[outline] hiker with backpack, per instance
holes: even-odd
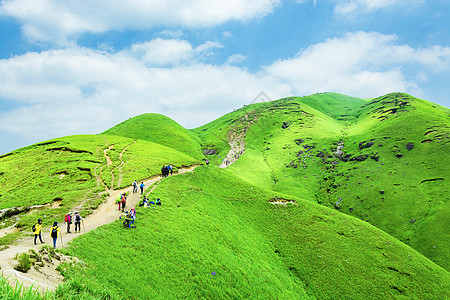
[[[67,231],[68,235],[70,232],[71,234],[70,227],[72,223],[72,216],[70,211],[69,213],[65,215],[65,217],[64,222],[67,223]]]
[[[121,199],[121,206],[122,212],[124,212],[126,205],[126,197],[125,193],[123,193]]]
[[[34,245],[37,245],[36,241],[38,236],[41,243],[45,243],[42,239],[41,235],[42,231],[42,220],[40,219],[38,219],[38,222],[34,225],[33,225],[32,229],[35,235],[34,240]]]
[[[84,226],[84,222],[83,219],[78,213],[79,212],[75,212],[75,218],[74,216],[75,222],[74,221],[75,225],[75,233],[80,232],[81,232],[81,223],[82,221]],[[78,227],[78,231],[77,229]]]
[[[58,223],[55,221],[53,224],[52,228],[51,226],[50,236],[53,240],[53,247],[56,248],[56,243],[58,236],[61,236],[61,231],[59,227],[58,228]]]
[[[144,189],[145,185],[144,184],[142,181],[140,185],[141,194],[142,196]]]
[[[166,171],[166,169],[167,171],[166,166],[163,165],[161,169],[161,173],[163,178],[165,177]]]
[[[118,204],[118,208],[119,212],[121,210],[122,194],[119,193],[116,199],[116,204]]]
[[[136,193],[138,190],[138,184],[136,179],[133,183],[133,193]]]

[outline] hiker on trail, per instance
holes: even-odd
[[[118,204],[118,208],[119,212],[121,210],[122,194],[119,193],[116,199],[116,203]]]
[[[79,212],[75,212],[75,218],[74,216],[75,222],[74,221],[75,225],[75,233],[80,232],[81,232],[81,223],[83,220],[83,226],[84,224],[83,218],[77,213]],[[78,227],[78,231],[77,229]]]
[[[70,231],[70,227],[72,223],[72,217],[71,212],[67,212],[69,213],[65,215],[65,217],[64,222],[67,223],[67,233],[71,233]]]
[[[166,167],[163,165],[161,169],[161,173],[163,178],[165,177]]]
[[[133,193],[136,193],[138,190],[138,184],[136,179],[133,183]]]
[[[126,197],[125,193],[123,193],[121,199],[121,206],[122,212],[124,212],[126,205]]]
[[[141,195],[142,195],[144,190],[144,186],[145,186],[143,182],[142,181],[140,185]]]
[[[168,169],[170,170],[170,175],[173,175],[173,166],[171,165],[169,167],[168,165]]]
[[[132,219],[131,224],[134,224],[136,217],[136,211],[134,207],[132,207],[130,211],[130,214]]]
[[[206,159],[206,165],[209,165],[209,159]]]
[[[61,236],[61,231],[59,227],[58,228],[58,223],[55,221],[52,226],[50,232],[50,237],[52,237],[53,241],[53,247],[56,248],[56,243],[58,236]]]
[[[42,220],[40,219],[38,219],[38,221],[32,228],[35,235],[34,240],[34,245],[36,245],[37,238],[38,236],[41,243],[45,243],[42,239],[41,235],[42,231]]]
[[[160,198],[157,198],[155,202],[156,205],[162,205],[161,202]]]

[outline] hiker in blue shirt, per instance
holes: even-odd
[[[143,182],[141,182],[140,186],[141,194],[143,194],[144,189],[144,185],[145,186]]]

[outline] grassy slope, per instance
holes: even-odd
[[[246,140],[247,150],[240,160],[228,169],[238,176],[262,187],[311,200],[332,207],[338,202],[341,211],[369,222],[410,245],[445,268],[449,269],[448,237],[445,212],[449,211],[448,186],[446,182],[450,180],[448,155],[450,151],[448,141],[448,109],[402,94],[391,94],[369,102],[365,100],[352,98],[337,94],[327,93],[295,99],[291,101],[281,100],[257,106],[250,106],[241,111],[237,111],[200,128],[198,132],[202,138],[213,143],[218,133],[217,128],[227,130],[242,120],[244,113],[253,117],[258,121],[248,130]],[[362,162],[353,161],[343,162],[334,156],[339,141],[344,143],[344,152],[354,157],[359,155],[378,156],[379,162],[369,158]],[[373,140],[375,145],[361,150],[358,143]],[[399,104],[403,97],[411,103],[401,109]],[[406,150],[407,142],[413,142],[415,146],[411,151]],[[345,100],[345,108],[339,110],[336,105]],[[397,115],[385,112],[396,107],[397,100]],[[282,130],[282,122],[289,122],[290,126]],[[400,153],[404,156],[399,159],[394,155]],[[325,157],[316,157],[321,151]],[[225,149],[217,155],[227,154]],[[432,142],[423,142],[431,138]]]
[[[38,218],[42,218],[47,224],[55,220],[61,220],[67,211],[76,206],[83,200],[88,200],[80,212],[84,217],[104,200],[98,193],[105,191],[105,187],[96,181],[101,169],[101,179],[109,187],[119,188],[130,185],[135,179],[139,180],[147,178],[160,173],[161,165],[170,163],[177,167],[199,163],[199,160],[168,147],[141,139],[135,143],[132,139],[118,136],[100,135],[81,135],[60,138],[33,145],[14,151],[9,155],[0,158],[0,210],[15,207],[29,207],[33,205],[42,205],[33,209],[26,209],[21,213],[4,219],[1,225],[5,227],[16,222],[16,217],[20,218],[15,227],[23,227],[28,231]],[[112,159],[112,164],[108,167],[102,151],[111,147],[107,154]],[[6,239],[0,243],[10,242],[10,238]],[[125,150],[120,160],[120,154]],[[113,174],[115,179],[112,183]]]
[[[139,208],[136,230],[123,230],[119,221],[101,228],[74,241],[69,249],[90,266],[82,270],[69,270],[69,278],[64,288],[69,292],[88,292],[98,296],[110,296],[160,299],[175,298],[262,298],[303,299],[316,297],[320,299],[346,298],[353,299],[408,298],[444,298],[449,296],[448,285],[449,276],[447,272],[409,247],[365,222],[308,201],[296,199],[299,205],[278,206],[268,203],[276,194],[249,184],[228,172],[211,167],[200,167],[193,173],[166,179],[159,184],[153,195],[162,198],[163,206],[154,208]]]
[[[341,211],[350,214],[367,221],[413,247],[448,270],[450,268],[448,246],[449,235],[446,229],[448,222],[446,215],[450,208],[449,195],[450,191],[446,182],[450,180],[449,161],[450,143],[445,134],[450,129],[449,110],[442,107],[435,107],[432,103],[403,94],[391,94],[374,100],[363,109],[357,123],[347,128],[343,151],[353,155],[369,155],[367,161],[340,163],[335,171],[342,176],[336,176],[334,181],[328,181],[325,185],[330,206],[340,200]],[[370,140],[375,144],[371,148],[359,149],[359,143]],[[414,148],[408,151],[406,143],[414,143]],[[403,109],[399,106],[400,101],[409,102]],[[369,158],[378,156],[378,161]],[[397,107],[396,114],[391,112]],[[403,155],[399,159],[396,155]],[[428,133],[433,130],[437,132]]]
[[[169,147],[198,159],[203,159],[198,137],[168,117],[159,114],[147,113],[127,120],[109,129],[102,133],[103,134],[123,136],[128,138],[146,140]]]

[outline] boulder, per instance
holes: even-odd
[[[284,129],[288,128],[290,125],[288,122],[284,121],[282,127]]]
[[[213,155],[217,153],[217,150],[213,149],[203,149],[203,154],[206,155]]]
[[[406,147],[408,151],[412,150],[414,148],[414,144],[412,142],[408,142],[410,143],[407,143]]]
[[[316,156],[317,157],[324,157],[325,156],[323,152],[319,152]]]
[[[373,146],[374,144],[373,142],[369,142],[365,143],[366,142],[361,142],[360,144],[359,142],[359,147],[360,149],[369,148]]]
[[[305,141],[301,139],[296,139],[295,142],[298,146],[299,145]]]
[[[360,161],[358,162],[365,161],[368,157],[368,155],[360,155],[355,157],[354,157],[349,160],[352,161]]]

